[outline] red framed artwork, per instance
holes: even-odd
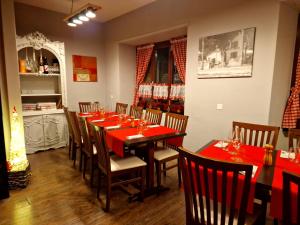
[[[73,81],[78,82],[97,82],[97,58],[95,57],[85,56],[73,55]]]

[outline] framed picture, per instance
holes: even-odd
[[[254,51],[255,33],[255,28],[248,28],[239,30],[216,35],[205,37],[199,38],[198,65],[198,70],[197,74],[198,78],[210,78],[233,77],[248,77],[252,76],[253,58]]]
[[[96,57],[85,56],[73,55],[73,81],[78,82],[97,82],[97,61]]]

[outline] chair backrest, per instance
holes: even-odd
[[[83,150],[88,154],[93,155],[93,146],[90,137],[88,127],[88,125],[85,117],[78,117],[79,127],[80,127],[80,131],[83,141]]]
[[[184,132],[186,131],[187,124],[189,116],[188,118],[188,116],[172,113],[166,113],[165,124],[166,127],[172,128],[179,131]]]
[[[225,224],[232,225],[234,220],[239,225],[245,224],[246,212],[250,188],[252,169],[252,165],[234,163],[224,162],[202,157],[186,150],[182,148],[179,148],[179,156],[182,173],[185,197],[186,215],[186,224],[197,224],[201,225],[212,224]],[[237,200],[236,195],[237,191],[237,187],[242,187],[241,201],[238,203],[239,209],[236,208]],[[245,176],[239,173],[244,170]],[[244,176],[244,179],[239,179],[240,176]],[[222,180],[217,177],[222,175]],[[239,184],[244,183],[240,186],[237,186],[239,180]],[[221,197],[217,195],[221,192]],[[233,185],[228,185],[230,183]]]
[[[80,129],[77,117],[77,113],[74,111],[69,111],[70,119],[72,130],[74,137],[75,142],[78,144],[82,143],[81,142],[81,138]]]
[[[97,161],[98,165],[102,172],[108,176],[110,175],[111,171],[110,157],[109,152],[106,146],[105,136],[104,129],[93,125],[92,128],[95,140],[95,145],[97,150],[98,162]]]
[[[130,110],[130,116],[131,116],[137,119],[141,119],[142,117],[143,111],[143,107],[137,106],[135,106],[131,105]]]
[[[300,129],[289,129],[288,133],[289,143],[289,148],[294,147],[300,147]]]
[[[116,105],[116,109],[115,112],[119,114],[126,114],[127,109],[128,105],[129,104],[122,103],[118,103],[117,101]]]
[[[79,108],[81,113],[92,112],[92,103],[90,102],[79,102]]]
[[[255,124],[240,122],[233,121],[233,131],[237,130],[237,127],[243,134],[243,140],[244,144],[245,144],[262,147],[266,144],[272,144],[275,150],[276,148],[279,131],[279,127],[266,125]]]
[[[162,116],[162,111],[158,110],[151,109],[147,108],[146,111],[144,119],[154,124],[159,124],[160,126],[161,122]]]
[[[73,132],[71,123],[70,118],[69,112],[67,107],[63,107],[64,112],[67,122],[68,127],[69,135],[73,136]]]
[[[299,224],[300,224],[300,176],[298,175],[283,171],[283,195],[282,216],[283,216],[282,220],[282,224],[286,225]],[[297,192],[297,199],[295,200],[297,203],[296,215],[292,216],[291,212],[293,211],[292,208],[291,198],[295,196],[290,196],[292,195],[291,186],[292,183],[295,188],[294,190]],[[295,220],[297,221],[293,221],[293,218],[297,219]],[[294,217],[297,216],[297,218]]]

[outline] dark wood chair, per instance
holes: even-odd
[[[233,121],[233,131],[234,131],[238,128],[244,134],[243,139],[245,144],[262,147],[266,144],[272,144],[275,150],[276,148],[279,132],[279,127],[266,125],[254,124],[242,122],[239,122]]]
[[[242,225],[246,224],[246,212],[250,189],[252,169],[252,165],[224,162],[202,157],[186,150],[182,148],[179,148],[179,156],[182,173],[185,197],[186,219],[186,224],[192,225],[221,224],[226,224],[230,225],[235,224]],[[235,207],[236,199],[236,194],[238,185],[238,177],[242,171],[245,175],[244,179],[240,181],[243,188],[239,210]],[[227,185],[228,180],[227,175],[232,173],[232,188],[229,189]],[[222,194],[221,201],[218,201],[218,189],[222,188]],[[222,179],[217,179],[218,173],[222,173]],[[228,205],[227,196],[230,196],[230,205]],[[247,224],[252,224],[251,221],[247,222]],[[248,219],[254,219],[252,216]],[[212,182],[210,182],[210,177]]]
[[[161,124],[162,116],[162,111],[158,110],[151,109],[147,108],[146,111],[144,119],[154,124],[159,124],[159,125]]]
[[[92,112],[93,111],[92,107],[92,103],[90,102],[79,102],[79,108],[81,113],[83,113]]]
[[[300,224],[300,176],[298,175],[283,171],[283,194],[282,217],[283,215],[282,224],[285,225],[291,225]],[[297,210],[296,208],[297,216],[296,221],[292,221],[291,208],[291,183],[295,184],[297,187],[298,194],[297,195]]]
[[[117,102],[116,104],[116,108],[115,112],[119,114],[126,114],[127,109],[128,105],[129,104],[121,103]]]
[[[105,135],[104,130],[96,126],[93,126],[93,132],[95,139],[95,143],[97,151],[98,156],[98,160],[97,164],[99,173],[98,182],[97,197],[100,201],[99,196],[101,184],[101,176],[104,175],[106,184],[106,203],[104,209],[107,213],[110,210],[111,188],[115,186],[126,185],[132,183],[136,183],[140,185],[140,194],[141,200],[143,200],[144,194],[144,188],[146,169],[146,163],[142,160],[135,156],[130,156],[123,158],[121,158],[115,155],[110,155],[106,145]]]
[[[154,159],[156,167],[157,177],[157,190],[159,191],[161,184],[161,175],[163,172],[165,176],[166,175],[166,171],[176,167],[178,168],[178,182],[180,187],[181,185],[181,175],[179,163],[179,158],[178,147],[180,147],[181,146],[176,146],[169,143],[168,144],[168,140],[163,142],[163,147],[159,148],[154,151]],[[172,128],[180,132],[185,132],[186,130],[188,120],[188,116],[171,113],[166,113],[165,124],[163,124],[167,127]],[[174,161],[172,160],[177,160],[177,163],[170,166],[165,165],[170,161]],[[163,164],[163,168],[162,170],[162,166]]]
[[[289,129],[288,133],[289,143],[289,148],[291,148],[300,147],[300,129]]]
[[[69,159],[71,159],[72,148],[74,139],[74,136],[71,123],[70,118],[69,112],[67,107],[63,107],[65,116],[67,121],[69,136],[69,147],[68,145],[69,153]]]
[[[81,136],[80,131],[80,129],[77,117],[77,113],[74,111],[69,111],[71,127],[72,127],[72,131],[74,136],[73,135],[72,150],[72,156],[74,168],[76,166],[77,150],[78,148],[81,153],[82,151],[83,145]],[[81,167],[80,168],[81,170]]]
[[[130,110],[130,114],[129,114],[130,116],[135,118],[137,119],[141,119],[143,114],[143,108],[138,106],[135,106],[131,105]]]
[[[87,164],[89,161],[91,173],[90,178],[90,182],[91,188],[93,185],[93,179],[97,161],[97,151],[95,145],[93,144],[89,134],[88,125],[86,121],[86,118],[80,117],[78,117],[80,127],[80,131],[82,138],[83,142],[83,146],[80,157],[80,169],[82,164],[83,164],[83,178],[85,179]]]

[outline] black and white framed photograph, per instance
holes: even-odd
[[[212,36],[202,37],[199,40],[198,63],[198,72],[197,74],[198,78],[209,78],[232,77],[248,77],[252,76],[253,58],[254,52],[255,32],[255,28],[253,27],[215,35]]]

